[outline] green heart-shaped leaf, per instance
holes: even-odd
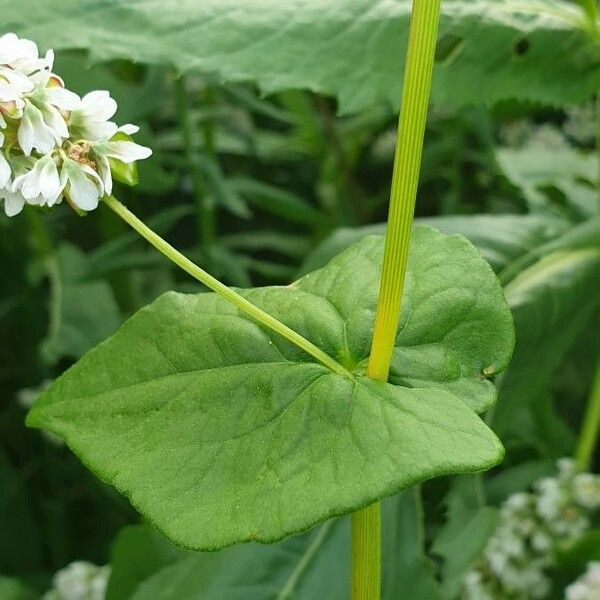
[[[212,549],[247,540],[275,541],[330,517],[349,512],[427,478],[443,474],[482,470],[495,464],[502,456],[502,445],[467,404],[479,410],[493,399],[493,387],[485,377],[505,367],[513,345],[512,322],[499,285],[488,265],[465,239],[422,228],[415,230],[401,322],[391,383],[375,382],[365,377],[377,295],[383,238],[368,237],[333,260],[329,265],[289,286],[244,291],[243,295],[299,332],[353,372],[352,378],[333,373],[284,339],[258,325],[215,294],[183,295],[169,292],[131,318],[117,334],[84,357],[41,397],[28,416],[28,424],[58,433],[93,471],[127,495],[138,509],[175,542],[195,549]]]

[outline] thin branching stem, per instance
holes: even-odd
[[[311,342],[283,323],[258,307],[238,293],[221,282],[183,255],[146,225],[113,196],[106,196],[102,199],[115,213],[166,257],[183,270],[208,288],[219,295],[256,321],[280,335],[303,350],[333,372],[353,380],[353,376],[348,370]]]

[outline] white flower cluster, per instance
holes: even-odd
[[[488,543],[480,560],[464,579],[461,594],[462,600],[521,600],[546,598],[551,593],[551,581],[548,575],[554,564],[554,550],[559,543],[572,541],[580,537],[590,526],[590,518],[593,512],[600,507],[600,476],[587,473],[578,473],[574,461],[570,459],[560,459],[558,463],[558,473],[556,477],[544,478],[535,484],[533,493],[522,492],[510,496],[502,506],[500,512],[500,524]]]
[[[110,574],[110,566],[99,567],[93,564],[81,561],[77,561],[72,563],[63,569],[57,572],[53,579],[53,589],[48,592],[43,596],[42,600],[104,600]]]
[[[4,210],[9,217],[18,214],[26,204],[41,206],[54,206],[65,198],[78,212],[94,210],[103,195],[112,193],[113,170],[120,164],[130,164],[150,156],[151,150],[130,141],[129,136],[140,129],[133,125],[118,126],[110,120],[117,110],[117,104],[107,91],[93,91],[82,98],[65,88],[63,80],[52,71],[55,54],[50,50],[41,58],[36,43],[8,33],[0,37],[0,201],[4,200]]]
[[[600,600],[600,562],[592,562],[587,565],[586,572],[578,579],[566,588],[566,600]]]

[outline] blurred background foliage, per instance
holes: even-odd
[[[464,574],[471,565],[448,562],[461,540],[445,546],[449,528],[459,529],[480,518],[479,552],[493,528],[494,506],[551,471],[555,459],[572,453],[600,353],[600,208],[597,105],[585,90],[579,103],[516,101],[511,93],[487,106],[471,102],[449,103],[434,97],[428,122],[417,206],[417,219],[449,233],[463,233],[478,246],[502,281],[517,326],[517,346],[511,368],[498,380],[499,402],[487,419],[508,448],[505,464],[481,478],[443,478],[387,502],[389,545],[397,550],[385,577],[400,578],[411,572],[415,598],[438,598],[432,571],[447,582]],[[26,598],[23,588],[11,595],[18,578],[33,590],[46,590],[54,572],[76,558],[102,564],[115,560],[108,598],[158,598],[150,577],[176,578],[184,587],[164,598],[227,598],[237,583],[252,575],[257,586],[253,598],[314,598],[321,584],[344,580],[347,526],[341,521],[274,547],[246,546],[211,555],[195,555],[174,549],[140,521],[125,499],[93,477],[59,441],[24,427],[24,414],[40,389],[113,331],[135,311],[169,289],[195,293],[203,290],[176,270],[103,207],[84,219],[66,208],[45,213],[28,208],[19,219],[0,218],[0,385],[0,574],[0,598]],[[225,282],[234,286],[284,285],[324,262],[363,235],[384,232],[397,118],[392,106],[376,102],[340,117],[335,99],[297,88],[263,94],[252,83],[228,83],[192,72],[182,76],[172,68],[115,58],[94,64],[85,50],[59,51],[56,70],[76,93],[108,88],[119,104],[118,120],[142,125],[139,141],[154,148],[154,156],[140,165],[140,185],[116,190],[118,197],[174,245]],[[320,534],[318,569],[307,570],[293,596],[283,593],[299,556],[304,556]],[[447,59],[449,37],[440,38],[439,61]],[[198,581],[189,573],[204,573],[205,595],[197,595]],[[528,53],[527,35],[514,41],[522,53]],[[420,531],[415,524],[423,507],[427,518]],[[432,547],[438,550],[435,564],[424,556]]]

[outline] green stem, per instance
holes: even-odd
[[[590,470],[592,458],[597,441],[600,428],[600,361],[596,369],[589,398],[586,409],[583,422],[579,436],[575,453],[575,459],[579,467],[583,471]]]
[[[194,127],[190,113],[189,98],[187,90],[185,77],[182,76],[175,81],[175,95],[177,112],[183,143],[184,154],[188,171],[191,179],[197,215],[199,240],[207,265],[211,264],[212,249],[214,245],[216,236],[216,223],[214,206],[209,196],[205,180],[196,163],[194,151]],[[214,136],[211,124],[204,125],[205,151],[209,154],[214,153]]]
[[[429,99],[440,10],[440,0],[413,0],[413,4],[404,76],[388,221],[377,312],[367,375],[374,379],[387,381],[399,322],[402,296],[408,261],[409,244],[415,205]],[[380,510],[378,504],[355,513],[352,520],[352,600],[377,600],[380,596],[381,581],[380,564]]]
[[[355,225],[363,222],[363,215],[364,205],[361,201],[357,184],[353,179],[351,166],[333,115],[327,100],[321,97],[316,104],[316,109],[319,115],[324,138],[326,142],[327,155],[321,160],[326,161],[330,151],[332,152],[338,177],[336,195],[338,199],[335,204],[340,208],[340,214],[342,225]],[[347,201],[339,201],[340,198]]]
[[[391,195],[379,298],[368,375],[374,379],[387,380],[400,316],[401,301],[408,261],[409,244],[415,205],[431,82],[440,5],[440,0],[414,0],[408,46],[392,183]]]
[[[597,13],[597,7],[596,0],[578,0],[578,2],[583,8],[591,23],[594,28],[596,27]]]
[[[213,119],[208,117],[203,121],[202,128],[204,139],[204,148],[206,153],[210,156],[214,156],[216,152],[215,143],[215,128]],[[204,106],[213,108],[215,105],[215,97],[211,87],[207,86],[204,92],[203,98],[204,100]]]
[[[56,334],[60,327],[61,313],[62,284],[60,268],[56,255],[52,239],[45,222],[38,209],[34,207],[26,207],[25,214],[29,225],[31,236],[33,246],[44,266],[50,287],[49,318],[48,330],[50,335]]]
[[[327,537],[331,528],[333,522],[330,520],[322,525],[314,537],[311,543],[290,575],[285,584],[277,596],[276,600],[288,600],[294,596],[301,578],[311,564]]]
[[[299,334],[275,318],[253,304],[238,293],[225,285],[188,259],[141,221],[114,197],[106,195],[103,199],[106,204],[131,227],[171,261],[204,285],[234,305],[243,312],[259,323],[274,331],[303,350],[332,371],[345,377],[353,379],[353,375],[345,368],[315,345]]]
[[[597,175],[596,188],[598,192],[599,196],[599,203],[600,201],[600,90],[596,94],[596,138],[595,142],[596,148],[595,147],[596,152],[597,168],[598,168]]]
[[[351,596],[353,600],[376,600],[380,598],[381,592],[381,508],[380,503],[376,503],[352,514],[351,521]]]

